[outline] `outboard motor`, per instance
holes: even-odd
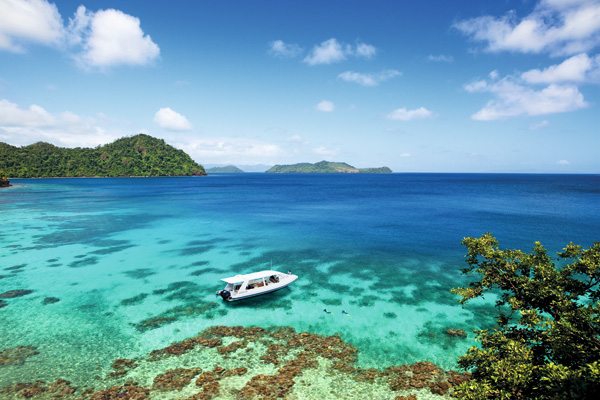
[[[231,293],[227,290],[221,290],[216,293],[217,296],[221,295],[220,296],[224,299],[222,300],[227,300],[231,297]]]

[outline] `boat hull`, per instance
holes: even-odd
[[[269,294],[287,287],[297,279],[297,276],[296,278],[274,288],[270,288],[266,290],[262,290],[255,293],[251,292],[235,295],[225,300],[231,302],[232,302],[262,295]]]

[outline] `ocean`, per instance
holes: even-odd
[[[456,358],[476,343],[473,330],[493,327],[495,316],[492,295],[462,308],[450,289],[470,282],[459,272],[465,265],[462,238],[492,232],[502,247],[529,251],[538,240],[554,255],[570,242],[588,247],[600,239],[600,175],[462,174],[279,174],[247,173],[188,178],[94,178],[10,180],[14,186],[0,190],[0,293],[8,293],[0,304],[0,349],[30,348],[21,361],[0,363],[0,387],[19,382],[67,380],[77,387],[101,388],[110,384],[107,375],[115,358],[141,359],[152,351],[193,336],[212,326],[291,327],[297,332],[338,337],[357,348],[356,368],[377,368],[428,361],[446,370],[456,369]],[[300,277],[289,289],[234,303],[224,303],[214,293],[225,286],[222,278],[267,269],[293,273]],[[447,329],[463,329],[468,336],[448,336]],[[136,378],[151,385],[154,375],[139,373]],[[244,362],[257,365],[262,361],[249,359]],[[212,355],[206,355],[205,362],[210,364]]]

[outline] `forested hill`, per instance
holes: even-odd
[[[16,147],[0,142],[0,170],[5,176],[13,178],[49,177],[81,177],[88,176],[93,177],[146,176],[191,176],[206,175],[204,168],[195,162],[183,151],[166,144],[164,140],[155,138],[144,134],[139,134],[134,136],[122,138],[108,144],[94,148],[61,148],[45,142],[39,142],[25,147]]]
[[[314,164],[308,163],[303,163],[288,165],[276,165],[265,172],[269,173],[390,173],[392,172],[388,167],[359,169],[342,162],[334,162],[322,161]]]

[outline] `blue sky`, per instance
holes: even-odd
[[[359,167],[388,166],[396,172],[493,172],[600,173],[600,0],[499,0],[398,2],[394,1],[92,1],[0,0],[0,141],[19,146],[44,141],[67,147],[92,147],[141,132],[164,139],[203,164],[285,164],[325,160],[344,161]]]

